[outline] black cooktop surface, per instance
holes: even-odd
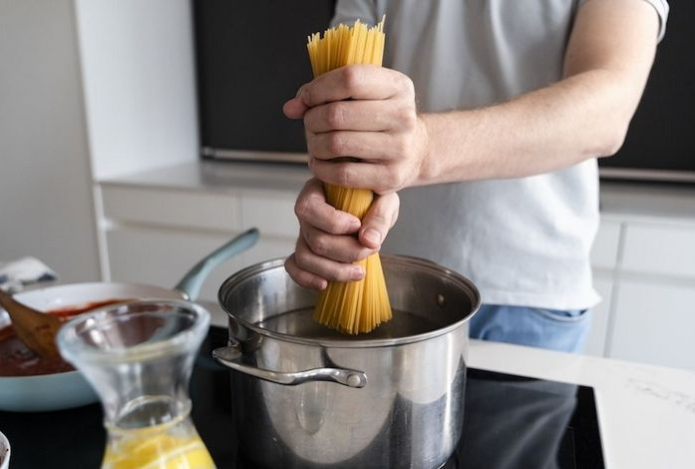
[[[444,467],[470,469],[556,468],[561,469],[604,468],[604,463],[593,390],[589,387],[522,377],[474,369],[468,369],[463,436],[457,450]],[[0,428],[12,444],[11,467],[19,469],[47,468],[99,468],[105,443],[105,433],[102,427],[100,405],[95,404],[79,408],[55,412],[25,413],[0,412]],[[226,345],[227,332],[224,328],[212,327],[202,347],[191,379],[191,395],[195,425],[220,469],[254,469],[236,450],[231,417],[229,370],[218,365],[211,357],[211,349]]]

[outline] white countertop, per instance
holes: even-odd
[[[184,163],[97,181],[103,185],[129,187],[144,187],[156,189],[175,189],[189,191],[199,191],[226,192],[233,191],[238,188],[249,189],[289,191],[297,194],[311,175],[306,165],[289,163],[264,163],[224,161],[203,161]]]
[[[607,467],[621,469],[658,468],[695,469],[695,373],[683,370],[664,368],[617,360],[567,354],[497,343],[472,341],[470,352],[470,367],[591,386],[595,389],[605,457]],[[219,162],[205,161],[183,164],[101,181],[105,185],[175,189],[187,191],[233,191],[237,188],[270,189],[296,193],[310,175],[306,166],[287,164]],[[695,215],[695,186],[661,186],[631,183],[601,182],[601,208],[603,216],[617,214],[637,219],[645,219],[666,214],[675,219],[691,220]],[[213,312],[213,324],[226,325],[226,318],[220,309],[208,305]]]
[[[231,191],[237,188],[270,189],[297,193],[311,175],[307,167],[303,164],[289,163],[219,161],[204,160],[168,166],[99,181],[100,184],[134,187],[162,188],[195,191]],[[695,216],[695,185],[601,181],[600,190],[600,207],[603,215],[618,214],[639,219],[667,216],[674,219],[692,220]]]
[[[606,467],[616,469],[664,468],[673,469],[695,469],[695,373],[687,371],[603,358],[583,356],[505,344],[472,340],[468,366],[494,371],[590,386],[595,390]]]

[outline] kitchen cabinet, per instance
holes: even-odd
[[[594,279],[594,287],[601,298],[601,302],[592,309],[592,322],[585,350],[585,354],[597,356],[605,356],[610,320],[613,291],[615,284],[615,271],[617,264],[622,226],[620,221],[603,218],[600,223],[591,252],[591,262]]]
[[[695,329],[695,189],[683,186],[647,187],[640,185],[620,184],[602,191],[602,236],[598,236],[592,257],[597,289],[605,291],[610,281],[610,304],[602,303],[598,309],[608,309],[603,356],[695,370],[695,341],[692,336]],[[617,238],[617,244],[610,240]]]
[[[695,222],[679,218],[645,218],[627,219],[623,224],[622,251],[615,272],[619,280],[616,285],[611,331],[607,338],[607,356],[655,364],[674,366],[695,370],[695,342],[692,337],[695,330]]]
[[[261,170],[221,165],[205,175],[195,171],[187,172],[196,165],[186,165],[142,174],[143,179],[135,180],[128,177],[104,181],[98,186],[101,235],[102,267],[104,277],[113,281],[140,282],[172,288],[199,259],[250,227],[257,227],[262,235],[254,247],[222,265],[211,274],[202,289],[200,299],[205,302],[216,302],[218,288],[228,276],[244,267],[263,261],[289,255],[293,250],[299,227],[293,209],[296,196],[306,178],[306,169],[286,168]],[[266,174],[281,181],[267,189],[262,182]]]
[[[621,221],[608,219],[604,217],[601,221],[591,251],[591,264],[594,269],[605,269],[609,270],[614,269],[617,264],[619,248],[621,228]]]
[[[108,258],[108,278],[112,281],[135,282],[157,285],[171,288],[180,280],[183,275],[203,257],[235,236],[242,231],[224,231],[214,232],[198,231],[194,228],[182,229],[131,225],[129,226],[113,226],[105,230],[106,254]],[[217,268],[207,279],[199,297],[206,301],[216,301],[218,288],[227,277],[242,268],[268,259],[287,256],[294,250],[295,238],[272,236],[261,232],[261,237],[255,246]]]
[[[686,283],[679,284],[675,282],[640,279],[626,279],[621,281],[616,292],[618,299],[614,312],[613,326],[614,332],[611,337],[609,356],[613,357],[657,365],[661,364],[695,370],[695,287]]]
[[[111,280],[116,281],[151,284],[172,288],[180,281],[184,274],[204,256],[229,240],[235,234],[195,232],[181,230],[143,227],[111,228],[106,233],[106,240],[108,248],[109,268]],[[245,264],[243,255],[230,260],[210,274],[201,291],[200,297],[205,300],[215,300],[217,296],[217,287],[232,273],[240,269]]]
[[[639,222],[629,223],[626,229],[622,267],[625,271],[663,276],[695,279],[695,223],[669,223]]]
[[[103,211],[105,218],[123,224],[158,226],[164,228],[174,228],[232,232],[242,230],[240,197],[224,193],[211,193],[142,187],[125,187],[116,185],[102,184]]]
[[[601,297],[601,302],[592,309],[592,320],[591,327],[585,348],[585,354],[596,356],[606,356],[606,348],[611,310],[612,292],[614,285],[613,277],[604,273],[594,273],[594,287]]]
[[[293,210],[295,198],[310,173],[302,166],[241,163],[194,162],[102,181],[97,189],[103,277],[113,280],[143,282],[170,288],[202,257],[232,237],[253,226],[260,228],[261,237],[256,246],[214,271],[201,291],[201,301],[215,303],[219,285],[232,273],[243,267],[269,259],[286,256],[292,252],[299,228]],[[601,222],[591,253],[595,287],[603,300],[594,308],[586,354],[646,362],[695,370],[695,341],[691,339],[695,326],[695,259],[695,189],[662,189],[603,184],[601,191]]]

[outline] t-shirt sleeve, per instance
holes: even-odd
[[[639,1],[644,1],[648,3],[653,6],[657,13],[659,18],[659,27],[658,34],[657,38],[659,43],[663,39],[666,29],[666,25],[669,12],[669,5],[667,0],[636,0]],[[588,0],[580,0],[580,5],[586,2]]]
[[[658,41],[662,40],[665,34],[666,30],[666,25],[669,12],[669,5],[667,0],[642,0],[647,2],[652,5],[655,9],[659,17],[659,22]]]
[[[352,25],[358,19],[364,23],[372,25],[378,23],[377,6],[375,0],[338,0],[336,3],[335,12],[331,24],[332,27],[342,23],[348,25]]]

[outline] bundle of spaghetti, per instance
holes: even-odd
[[[393,317],[379,254],[375,253],[358,262],[365,271],[365,275],[360,281],[346,282],[329,282],[327,288],[320,292],[314,315],[315,320],[322,324],[347,334],[367,333]],[[323,37],[317,32],[309,37],[307,46],[314,76],[351,64],[369,64],[381,66],[385,39],[382,20],[377,26],[369,27],[358,21],[351,27],[342,24],[325,31]],[[361,219],[365,216],[374,198],[374,193],[367,189],[344,188],[329,184],[324,184],[327,201],[337,209],[351,213]]]

